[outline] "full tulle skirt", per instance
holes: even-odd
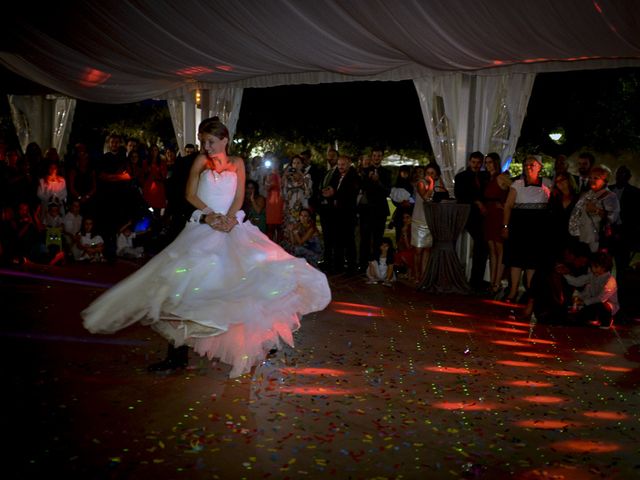
[[[188,345],[201,355],[232,365],[230,377],[242,375],[264,360],[266,352],[279,346],[281,340],[293,347],[293,332],[298,329],[303,315],[324,309],[332,299],[326,276],[300,258],[295,258],[271,241],[250,222],[239,224],[228,233],[213,230],[207,225],[190,222],[173,242],[141,268],[97,298],[82,314],[85,327],[93,333],[112,333],[138,322],[149,325],[175,345]]]

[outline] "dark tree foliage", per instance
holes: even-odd
[[[603,70],[540,74],[536,78],[522,130],[519,146],[526,146],[552,154],[561,152],[570,153],[585,147],[600,151],[618,152],[622,150],[640,150],[640,69],[611,69]],[[549,139],[548,134],[557,127],[563,128],[566,136],[565,142],[559,146],[555,144]]]
[[[412,81],[395,82],[364,82],[315,85],[297,85],[245,90],[237,128],[238,136],[253,137],[258,131],[263,137],[282,136],[290,141],[310,145],[329,145],[336,141],[340,144],[348,142],[351,150],[364,151],[375,145],[381,145],[389,150],[410,149],[431,150],[419,103]]]

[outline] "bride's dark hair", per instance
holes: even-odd
[[[226,126],[221,122],[217,116],[212,117],[202,121],[199,126],[198,131],[199,134],[210,134],[220,139],[229,139],[229,132]],[[228,143],[227,145],[227,151],[228,149]]]

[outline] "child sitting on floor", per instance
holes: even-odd
[[[380,243],[378,256],[374,260],[370,261],[367,271],[367,284],[376,284],[381,282],[386,286],[391,286],[393,281],[395,281],[394,262],[394,250],[392,242],[388,237],[384,237]]]
[[[77,235],[78,239],[78,247],[81,255],[76,259],[80,261],[99,262],[104,262],[103,252],[104,250],[104,242],[101,236],[94,233],[93,228],[94,224],[93,219],[89,217],[85,217],[83,220],[82,228]]]
[[[116,256],[123,258],[138,259],[144,256],[144,246],[134,246],[134,240],[137,235],[132,228],[132,223],[128,222],[121,228],[117,237],[117,245]]]
[[[619,309],[616,278],[610,273],[613,265],[612,257],[605,252],[597,252],[590,261],[590,270],[587,274],[576,277],[569,275],[563,275],[570,285],[577,288],[584,287],[581,291],[574,292],[574,305],[581,307],[577,313],[576,322],[607,328],[613,325],[614,317]]]

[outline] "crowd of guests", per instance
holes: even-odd
[[[480,151],[470,154],[467,169],[455,177],[455,194],[457,201],[471,205],[469,218],[466,227],[473,240],[472,269],[469,283],[478,291],[488,290],[508,303],[525,303],[525,316],[535,315],[539,320],[558,322],[575,320],[609,327],[620,307],[617,293],[619,284],[626,282],[633,255],[640,245],[640,190],[629,183],[631,172],[627,166],[620,166],[616,172],[615,184],[609,186],[610,169],[596,163],[593,154],[585,152],[578,156],[578,171],[575,175],[569,172],[566,156],[559,156],[555,161],[553,178],[543,177],[540,156],[530,155],[524,159],[522,176],[514,177],[500,170],[500,158],[495,153],[484,156]],[[484,280],[487,258],[490,266],[489,285]]]
[[[576,301],[589,307],[574,309],[602,324],[612,321],[603,312],[614,315],[619,307],[615,292],[640,243],[640,190],[630,184],[631,172],[625,165],[617,169],[614,185],[609,185],[610,170],[596,163],[592,153],[579,154],[576,174],[570,173],[566,156],[557,157],[552,177],[544,177],[541,158],[530,154],[523,162],[523,174],[512,178],[497,153],[471,152],[467,167],[455,176],[453,192],[447,191],[439,164],[402,166],[396,171],[382,165],[384,149],[376,147],[355,158],[329,147],[322,163],[312,162],[310,149],[283,159],[269,153],[248,161],[244,209],[247,220],[292,254],[329,273],[364,274],[368,283],[390,285],[399,278],[419,286],[428,268],[433,238],[425,216],[424,202],[454,201],[471,205],[466,228],[473,242],[470,284],[477,293],[493,295],[508,302],[526,304],[525,314],[535,314],[540,318],[556,318]],[[5,264],[28,262],[56,264],[67,261],[108,262],[117,258],[140,259],[163,248],[182,228],[192,209],[184,199],[184,188],[197,148],[188,144],[182,152],[110,135],[104,153],[92,156],[84,144],[77,144],[63,163],[54,148],[44,152],[33,142],[24,153],[0,143],[0,203],[2,210],[0,257]],[[597,297],[604,307],[590,307]]]
[[[76,144],[68,157],[63,160],[52,147],[44,152],[37,143],[27,145],[25,154],[0,142],[0,205],[2,209],[2,221],[0,235],[0,258],[3,264],[46,263],[53,265],[69,261],[106,262],[121,258],[142,258],[146,247],[153,252],[160,234],[168,229],[170,217],[170,199],[183,197],[184,189],[171,180],[177,166],[175,150],[169,147],[161,151],[157,145],[146,146],[133,139],[124,140],[118,135],[112,135],[107,139],[105,152],[92,156],[85,144]]]

